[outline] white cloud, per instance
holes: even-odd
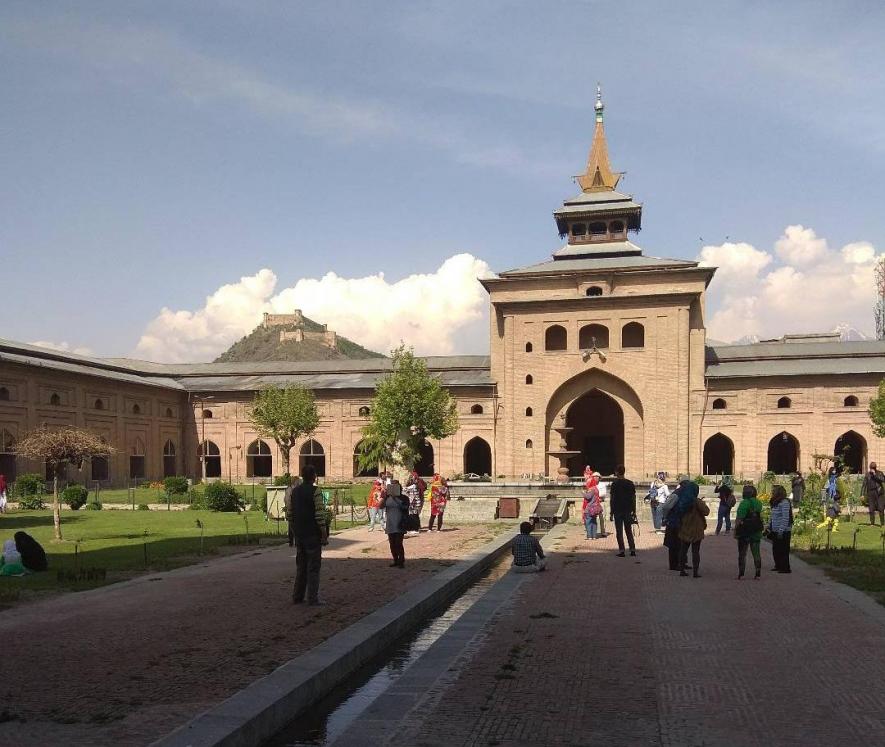
[[[877,252],[869,242],[850,243],[838,250],[833,249],[811,229],[798,225],[790,225],[775,243],[773,253],[760,250],[748,244],[727,243],[717,246],[705,246],[698,257],[700,264],[719,268],[708,290],[708,334],[712,339],[733,340],[750,335],[771,338],[790,333],[831,331],[838,323],[845,323],[867,333],[872,332],[874,308],[877,298],[874,274]]]
[[[296,308],[344,336],[370,349],[385,353],[403,341],[421,354],[441,354],[486,352],[488,348],[488,296],[476,278],[491,276],[487,263],[468,254],[459,254],[449,258],[433,273],[412,275],[390,283],[382,273],[358,278],[343,278],[331,272],[320,278],[302,278],[292,286],[276,292],[277,277],[270,269],[263,269],[232,284],[224,285],[208,297],[202,308],[195,310],[172,310],[165,307],[147,326],[134,352],[135,357],[168,362],[200,361],[213,359],[259,323],[264,312],[289,313]]]
[[[57,342],[42,340],[29,342],[28,344],[61,352],[67,352],[85,356],[90,356],[94,355],[94,351],[88,347],[80,346],[73,346],[65,341]]]

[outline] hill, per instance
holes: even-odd
[[[382,354],[367,349],[358,344],[327,329],[326,325],[320,324],[304,316],[297,310],[293,315],[265,315],[265,321],[249,334],[235,343],[224,353],[217,358],[214,362],[302,361],[348,359],[383,358]]]

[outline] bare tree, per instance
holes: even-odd
[[[97,457],[106,457],[116,451],[99,437],[88,431],[73,427],[51,428],[44,427],[30,432],[19,441],[16,446],[17,453],[26,458],[43,461],[50,467],[53,477],[53,488],[54,498],[53,511],[55,540],[62,540],[58,475],[66,465],[71,464],[80,469],[84,461]]]

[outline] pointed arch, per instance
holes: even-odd
[[[171,439],[167,439],[163,447],[163,477],[171,477],[176,475],[177,471],[176,449],[175,444]]]
[[[492,471],[492,457],[491,448],[488,442],[480,436],[475,436],[465,444],[463,456],[463,470],[465,474],[490,475]]]
[[[130,479],[143,479],[145,476],[145,448],[143,440],[137,436],[132,443],[130,448],[129,463],[129,475]]]
[[[732,475],[734,471],[734,445],[731,439],[721,433],[717,433],[706,440],[703,448],[702,469],[704,475]]]
[[[849,430],[838,437],[834,445],[834,456],[841,461],[843,465],[849,469],[851,473],[858,474],[862,473],[866,470],[867,454],[867,444],[866,439],[854,430]]]
[[[435,474],[435,454],[433,446],[429,441],[425,440],[419,447],[419,454],[420,458],[415,467],[419,474],[426,477]]]
[[[211,440],[207,440],[198,448],[198,455],[202,460],[204,467],[204,474],[206,478],[217,478],[221,477],[221,460],[220,451],[217,445]]]
[[[786,430],[772,437],[768,443],[767,464],[767,470],[776,474],[788,474],[798,471],[800,451],[798,439]]]
[[[308,439],[301,447],[299,455],[299,472],[302,472],[306,465],[312,464],[316,470],[317,477],[325,477],[326,473],[326,460],[324,448],[316,439]]]
[[[247,446],[246,455],[246,476],[252,478],[264,478],[273,476],[273,459],[270,447],[263,439],[256,439]]]
[[[9,484],[15,480],[17,473],[15,450],[16,439],[10,431],[6,429],[0,429],[0,474],[3,474]]]
[[[354,446],[353,463],[353,477],[377,477],[379,474],[379,470],[378,465],[363,469],[360,468],[358,460],[358,455],[360,454],[363,441],[362,439]]]

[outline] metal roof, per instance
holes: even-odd
[[[800,342],[778,341],[743,345],[719,345],[706,347],[706,376],[713,379],[770,376],[825,375],[844,374],[885,374],[885,341],[827,342]]]
[[[599,203],[604,203],[609,202],[614,203],[628,201],[632,201],[632,196],[612,190],[603,190],[591,192],[582,192],[572,198],[565,200],[563,204],[568,205]]]
[[[642,253],[642,249],[628,240],[621,241],[599,242],[581,244],[567,244],[553,254],[554,258],[566,257],[587,256],[602,254],[608,255],[613,254],[629,255]]]
[[[685,260],[662,258],[631,254],[602,257],[585,257],[570,259],[556,259],[529,266],[506,271],[499,274],[503,278],[525,275],[566,273],[614,269],[676,269],[693,268],[697,266],[696,262]]]
[[[599,203],[585,203],[565,204],[553,212],[556,217],[575,214],[588,214],[620,211],[640,210],[642,205],[631,200],[624,201]]]

